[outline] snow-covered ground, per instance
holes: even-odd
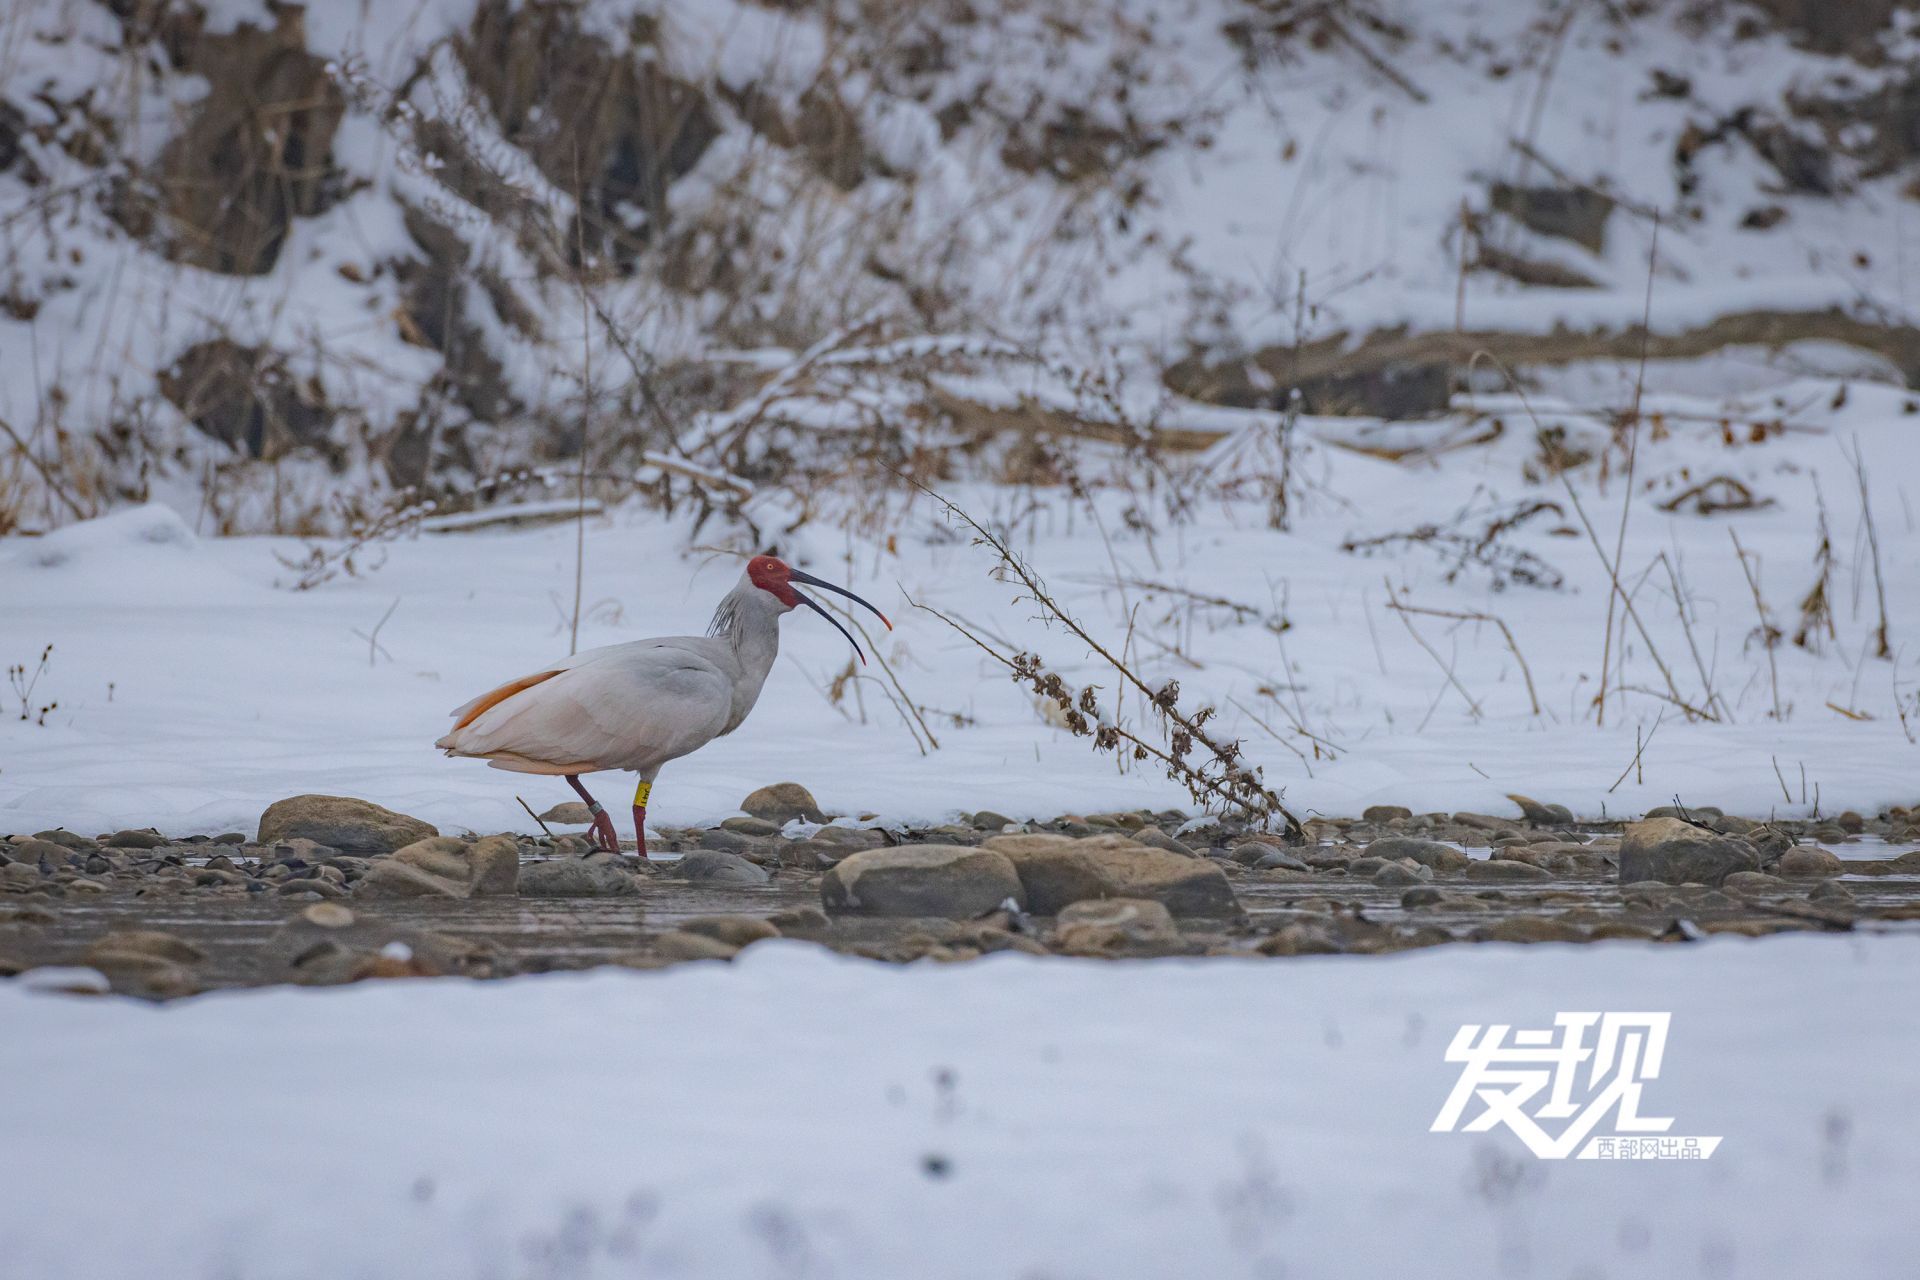
[[[1309,423],[1291,534],[1268,529],[1263,504],[1186,480],[1187,514],[1170,517],[1165,492],[1098,490],[1099,521],[1058,488],[962,487],[954,495],[1013,538],[1067,605],[1152,680],[1179,679],[1188,708],[1209,699],[1296,809],[1344,815],[1376,802],[1509,813],[1509,791],[1567,804],[1584,816],[1632,814],[1679,798],[1761,816],[1915,803],[1920,783],[1920,538],[1911,478],[1920,472],[1920,434],[1904,393],[1874,385],[1798,380],[1743,397],[1655,396],[1661,425],[1643,430],[1622,564],[1647,636],[1618,612],[1605,727],[1591,708],[1607,624],[1607,578],[1564,487],[1524,475],[1541,454],[1532,422],[1511,402],[1440,424]],[[294,540],[195,538],[191,519],[156,505],[0,546],[0,659],[32,668],[44,645],[55,646],[33,703],[59,702],[44,724],[0,720],[0,829],[249,831],[267,802],[300,791],[360,795],[457,830],[527,829],[516,792],[538,809],[569,796],[562,785],[441,758],[430,749],[453,706],[566,652],[576,537],[571,526],[407,537],[362,556],[360,574],[294,592]],[[820,518],[780,548],[808,569],[872,598],[898,625],[880,647],[939,742],[937,751],[917,748],[876,665],[834,705],[826,691],[849,660],[845,642],[809,613],[787,619],[783,653],[757,709],[739,732],[666,769],[654,794],[653,819],[667,826],[720,819],[753,787],[791,778],[836,811],[912,822],[985,807],[1019,818],[1189,803],[1150,764],[1126,770],[1043,720],[1030,694],[910,596],[1100,688],[1109,715],[1118,682],[1069,637],[1034,623],[1035,610],[930,503],[893,500],[847,535]],[[629,505],[588,524],[582,646],[704,630],[712,606],[740,573],[736,558],[685,548],[692,530]],[[1495,586],[1478,564],[1446,581],[1451,562],[1426,544],[1390,544],[1371,557],[1342,552],[1341,543],[1433,524],[1476,535],[1496,516],[1533,500],[1559,503],[1500,539],[1565,576],[1563,587]],[[1600,420],[1533,404],[1567,449],[1595,453],[1572,481],[1610,559],[1619,530],[1623,457]],[[1658,507],[1690,484],[1723,473],[1747,483],[1767,507],[1702,516]],[[1821,507],[1831,541],[1834,635],[1797,646],[1798,605],[1815,581]],[[1871,656],[1878,611],[1872,551],[1846,452],[1858,447],[1870,483],[1892,658]],[[1412,614],[1418,640],[1389,607],[1388,586],[1404,605],[1500,617],[1530,669],[1540,711],[1498,626]],[[1392,463],[1336,444],[1394,447],[1482,437],[1498,421],[1500,438]],[[1199,464],[1229,482],[1258,446],[1256,421]],[[1730,531],[1747,551],[1780,639],[1769,660]],[[1672,702],[1662,663],[1684,702],[1706,708],[1711,686],[1717,722],[1692,720]],[[1667,563],[1685,589],[1690,627],[1682,627]],[[1152,731],[1137,697],[1120,708],[1126,722]],[[1238,601],[1244,612],[1196,602],[1177,591]],[[1786,420],[1753,444],[1749,422]]]
[[[447,980],[216,995],[156,1008],[0,987],[0,1071],[17,1095],[0,1113],[9,1189],[0,1199],[0,1274],[37,1280],[365,1277],[1031,1277],[1528,1276],[1889,1277],[1911,1274],[1920,1137],[1912,1074],[1920,937],[1442,948],[1389,958],[1114,963],[998,956],[964,965],[889,967],[787,943],[757,945],[736,962],[471,983]],[[1672,1132],[1725,1139],[1708,1162],[1536,1161],[1510,1133],[1428,1132],[1460,1072],[1442,1056],[1461,1023],[1545,1026],[1559,1010],[1657,1010],[1674,1015],[1660,1076],[1646,1080],[1639,1114],[1673,1118]]]

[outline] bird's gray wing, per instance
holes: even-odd
[[[460,755],[507,756],[569,772],[598,769],[642,769],[691,752],[719,734],[731,710],[733,680],[713,658],[672,640],[636,642],[590,651],[502,698],[443,740]]]

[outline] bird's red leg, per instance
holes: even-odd
[[[580,781],[578,775],[569,774],[564,777],[587,805],[592,816],[594,834],[604,851],[618,854],[620,850],[618,837],[610,817],[603,808],[591,795]]]
[[[638,783],[634,797],[633,810],[634,825],[637,839],[637,856],[643,860],[648,859],[645,832],[646,811],[652,784],[649,780],[643,780]]]

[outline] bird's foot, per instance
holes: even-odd
[[[596,804],[593,808],[593,836],[599,851],[617,855],[621,851],[619,838],[610,816]]]

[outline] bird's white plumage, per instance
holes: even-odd
[[[666,762],[688,754],[737,726],[752,708],[777,652],[778,619],[788,606],[744,578],[716,612],[716,635],[654,638],[590,650],[553,664],[469,702],[453,714],[463,722],[435,744],[451,754],[487,758],[494,767],[541,774],[573,774],[604,770],[631,770],[649,779]]]

